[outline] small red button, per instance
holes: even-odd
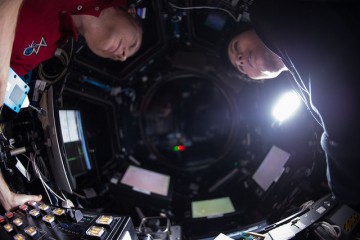
[[[8,219],[12,218],[13,217],[13,213],[11,212],[6,212],[5,214]]]

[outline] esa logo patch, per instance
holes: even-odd
[[[33,54],[34,52],[37,56],[39,52],[41,47],[47,47],[47,44],[43,36],[40,41],[40,43],[35,43],[33,40],[32,42],[29,46],[24,49],[23,54],[25,56],[29,56]]]

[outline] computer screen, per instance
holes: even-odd
[[[72,108],[68,108],[58,107],[55,103],[54,99],[58,97],[50,86],[47,96],[47,108],[49,125],[46,132],[49,135],[50,143],[47,149],[50,159],[49,163],[56,183],[59,188],[70,193],[77,188],[77,177],[86,173],[93,168],[88,154],[86,141],[84,136],[84,132],[80,110]]]
[[[61,134],[64,147],[64,151],[65,159],[68,163],[72,174],[75,177],[79,176],[91,170],[91,164],[87,148],[82,124],[81,113],[79,110],[71,109],[59,109],[58,112],[60,127]]]
[[[130,186],[133,190],[148,194],[154,193],[166,197],[169,195],[170,176],[150,170],[130,165],[127,169],[121,180],[121,183]]]
[[[268,190],[272,183],[277,181],[280,177],[284,171],[284,167],[290,156],[290,153],[287,152],[274,145],[273,145],[269,151],[260,165],[255,172],[252,177],[253,179],[264,192]]]
[[[194,201],[191,203],[192,217],[195,218],[208,217],[206,218],[216,217],[220,217],[224,215],[224,214],[231,213],[235,212],[235,208],[230,198],[231,197],[223,197],[219,198],[209,199],[206,200]]]

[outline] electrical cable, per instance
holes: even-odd
[[[73,191],[72,194],[82,199],[87,199],[87,197],[78,193]]]
[[[46,193],[51,204],[52,204],[52,202],[48,192],[48,190],[45,185],[44,181],[42,180],[41,176],[38,171],[35,170],[33,165],[32,165],[35,172],[35,175],[38,175],[38,177],[40,180],[43,186]],[[22,155],[27,158],[30,163],[34,163],[33,162],[27,155],[23,154]],[[33,156],[31,153],[31,157]]]
[[[49,181],[50,177],[50,174],[48,170],[47,169],[42,157],[37,157],[38,158],[35,158],[36,163],[37,161],[37,165],[40,171],[39,172],[44,180],[45,181]]]
[[[66,198],[66,197],[64,193],[62,193],[64,192],[60,190],[61,194],[64,198],[65,200]]]
[[[238,22],[242,19],[241,18],[242,15],[240,13],[237,19],[230,11],[219,7],[203,6],[187,7],[181,7],[177,6],[174,4],[169,2],[170,5],[174,8],[184,10],[190,10],[207,9],[211,9],[220,10],[225,12],[231,16],[236,22]]]
[[[41,183],[46,193],[48,198],[51,205],[53,205],[52,199],[51,198],[49,194],[49,190],[48,190],[45,185],[41,180]]]
[[[314,203],[314,201],[312,200],[310,200],[304,203],[300,206],[300,210],[304,210],[310,208]]]
[[[37,174],[38,172],[38,176],[41,181],[49,191],[57,197],[57,198],[63,200],[61,201],[65,201],[66,200],[61,197],[50,188],[45,182],[42,178],[40,172],[39,174],[39,170],[34,160],[33,165],[34,169],[35,167]]]
[[[39,169],[36,163],[35,159],[35,155],[31,153],[29,157],[24,154],[24,155],[32,164],[34,171],[43,185],[48,196],[50,203],[51,201],[51,199],[47,191],[48,190],[57,197],[57,198],[63,200],[61,201],[65,201],[66,200],[61,197],[50,188],[47,183],[43,180],[42,175],[42,174]]]
[[[30,157],[25,154],[22,153],[21,155],[25,157],[28,161],[28,162],[32,163],[33,168],[35,173],[35,175],[37,175],[41,182],[47,195],[50,202],[52,205],[52,201],[51,199],[48,191],[49,191],[57,197],[63,201],[66,201],[58,195],[47,185],[42,176],[43,176],[43,173],[42,173],[37,165],[35,158],[36,155],[31,153],[30,152]],[[10,140],[9,142],[9,147],[10,149],[14,149],[13,143]],[[7,139],[3,133],[1,133],[4,139],[7,140]],[[17,157],[16,158],[18,161]]]
[[[41,80],[45,81],[47,84],[52,85],[59,81],[60,80],[64,77],[68,69],[72,58],[74,46],[74,40],[75,39],[71,38],[70,52],[69,56],[66,51],[60,48],[57,49],[58,53],[58,55],[56,51],[55,53],[55,57],[56,57],[60,60],[64,67],[62,71],[59,73],[52,75],[50,75],[44,71],[44,67],[42,63],[39,65],[38,70],[38,74]]]
[[[335,239],[339,239],[339,238],[341,235],[341,229],[339,226],[330,224],[330,223],[323,221],[319,222],[314,225],[314,234],[321,239],[326,240]],[[326,236],[323,235],[325,234]]]

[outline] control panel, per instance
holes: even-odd
[[[130,216],[119,216],[111,214],[101,214],[81,209],[65,208],[48,205],[42,202],[37,202],[32,201],[20,206],[13,211],[6,212],[4,215],[0,215],[0,239],[5,240],[10,239],[21,240],[26,239],[30,240],[47,239],[52,240],[57,239],[66,240],[75,239],[92,240],[96,239],[103,240],[113,239],[126,240],[137,240],[138,238]]]

